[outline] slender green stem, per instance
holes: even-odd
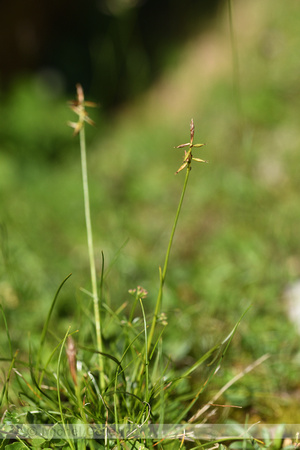
[[[105,384],[103,366],[103,359],[101,354],[103,351],[103,347],[101,329],[101,321],[99,299],[97,285],[97,280],[95,259],[94,252],[92,229],[90,210],[90,205],[88,181],[86,154],[85,127],[82,126],[79,133],[80,137],[81,162],[82,170],[82,176],[84,200],[85,218],[86,222],[87,238],[89,257],[90,268],[92,288],[92,292],[94,304],[95,325],[96,329],[97,347],[99,354],[100,387],[104,390]]]
[[[149,365],[148,354],[147,335],[147,326],[145,313],[141,297],[140,300],[139,298],[143,317],[144,324],[145,342],[145,401],[148,402],[149,390]]]
[[[115,430],[118,435],[119,429],[119,419],[118,408],[119,404],[117,392],[118,375],[119,369],[119,365],[116,371],[116,373],[115,382],[113,398],[114,396],[114,413],[115,425],[116,429]],[[119,450],[120,448],[120,442],[118,438],[117,440],[117,446]]]
[[[160,285],[157,299],[155,309],[154,315],[150,331],[148,341],[148,353],[150,350],[153,337],[158,316],[160,312],[162,301],[164,284],[166,276],[168,265],[169,258],[172,245],[178,221],[182,206],[185,194],[190,172],[191,168],[190,164],[187,165],[186,175],[181,195],[174,222],[172,230],[169,241],[164,264],[163,271],[160,270]]]
[[[19,350],[17,350],[12,358],[11,364],[10,364],[6,378],[5,383],[2,389],[2,392],[0,398],[0,406],[2,406],[2,403],[5,398],[6,401],[6,405],[9,405],[9,398],[8,394],[9,390],[9,384],[11,373],[15,364],[15,361],[17,357],[18,351]]]
[[[69,447],[73,450],[75,450],[75,448],[71,439],[68,434],[64,418],[64,414],[62,406],[61,393],[60,388],[61,390],[60,381],[60,369],[63,350],[65,346],[66,341],[69,334],[70,327],[69,327],[61,344],[61,346],[58,358],[57,371],[56,382],[57,380],[57,382],[58,404],[60,413],[61,420]]]

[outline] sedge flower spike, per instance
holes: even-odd
[[[194,134],[194,124],[193,119],[191,119],[190,128],[190,142],[183,144],[180,145],[174,148],[180,148],[189,147],[189,149],[185,151],[184,160],[183,158],[183,163],[180,167],[175,173],[176,174],[177,174],[186,167],[190,168],[192,160],[194,160],[200,162],[208,162],[208,161],[201,159],[193,157],[192,150],[194,148],[198,148],[203,146],[206,144],[193,144]]]
[[[95,125],[94,121],[89,117],[85,107],[97,107],[97,103],[86,101],[84,99],[84,95],[82,87],[80,84],[76,84],[77,94],[77,100],[68,102],[70,109],[75,112],[78,116],[78,121],[74,122],[68,121],[68,125],[74,129],[74,135],[78,134],[82,128],[85,122],[91,125]]]

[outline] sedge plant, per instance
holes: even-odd
[[[104,383],[103,360],[101,354],[103,351],[100,308],[97,281],[97,276],[93,240],[92,226],[90,208],[90,204],[88,178],[86,149],[85,130],[84,124],[86,122],[92,125],[94,122],[89,117],[86,111],[85,107],[93,107],[97,106],[94,102],[85,102],[82,86],[77,83],[77,100],[70,102],[70,107],[78,116],[78,121],[68,123],[74,130],[74,135],[79,134],[80,140],[80,147],[83,189],[84,199],[84,206],[86,226],[88,248],[90,269],[92,290],[92,296],[94,304],[94,310],[97,345],[97,349],[99,353],[99,361],[100,383],[101,388],[104,389]]]
[[[176,229],[182,206],[188,182],[191,169],[191,164],[193,160],[200,162],[208,162],[202,159],[196,158],[192,155],[193,148],[198,148],[203,146],[204,144],[193,144],[194,136],[194,131],[195,129],[193,120],[192,118],[190,125],[190,142],[177,146],[176,148],[188,148],[185,152],[184,156],[183,163],[176,172],[175,174],[177,174],[181,171],[186,168],[186,174],[181,195],[178,206],[169,241],[166,254],[165,259],[163,270],[159,267],[160,283],[159,290],[157,299],[153,318],[149,336],[148,345],[148,350],[150,350],[157,319],[159,312],[160,312],[163,294],[163,290],[167,271],[170,253]]]
[[[21,448],[34,448],[37,444],[36,437],[28,436],[28,425],[51,424],[53,428],[50,436],[39,435],[38,445],[42,448],[62,447],[75,449],[146,448],[186,448],[185,438],[171,428],[172,433],[164,434],[164,424],[194,423],[199,398],[220,367],[238,325],[239,321],[226,338],[203,355],[188,368],[178,369],[173,365],[170,357],[163,352],[162,337],[168,324],[166,316],[162,310],[163,293],[171,250],[191,171],[193,161],[206,162],[194,156],[193,151],[205,144],[194,144],[194,121],[190,125],[190,141],[177,147],[184,150],[183,161],[176,174],[186,170],[183,187],[168,244],[163,269],[159,269],[159,287],[153,315],[149,315],[144,305],[149,293],[141,286],[129,290],[130,300],[119,305],[115,311],[105,302],[105,280],[104,257],[102,253],[102,268],[98,278],[95,260],[90,208],[85,135],[85,123],[93,124],[86,111],[86,107],[95,107],[94,103],[85,101],[82,87],[77,84],[77,100],[70,103],[70,107],[78,116],[78,121],[69,123],[75,135],[79,135],[87,237],[92,289],[93,318],[82,304],[81,314],[84,318],[75,331],[67,330],[62,337],[54,334],[56,342],[54,348],[48,353],[47,358],[43,357],[46,338],[49,334],[52,314],[60,293],[70,275],[65,278],[59,287],[50,307],[37,351],[29,344],[29,360],[27,364],[13,350],[4,311],[2,311],[11,356],[6,359],[8,370],[0,398],[3,408],[2,423],[7,432],[13,432],[18,423],[18,432],[15,436]],[[204,364],[206,374],[197,389],[193,388],[189,378]],[[69,426],[83,426],[83,436],[73,435]],[[9,447],[9,439],[3,433],[0,437],[0,448]],[[96,348],[90,342],[90,325],[94,324]],[[152,425],[158,425],[161,434],[153,436],[149,430]],[[55,435],[56,429],[64,434],[59,440]],[[95,437],[99,426],[101,433]]]

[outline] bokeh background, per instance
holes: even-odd
[[[182,153],[173,147],[189,140],[189,123],[193,116],[195,124],[195,142],[207,143],[198,156],[210,160],[208,165],[194,164],[172,252],[163,306],[170,323],[166,346],[176,365],[190,364],[229,332],[248,306],[253,305],[242,321],[223,368],[216,378],[211,395],[250,363],[268,352],[271,356],[264,364],[243,378],[224,394],[223,403],[243,406],[242,410],[230,410],[229,414],[272,422],[298,422],[300,398],[298,328],[289,318],[289,291],[300,278],[299,205],[299,144],[300,8],[297,0],[279,2],[254,0],[232,1],[232,15],[227,1],[197,0],[182,1],[134,0],[62,1],[15,0],[0,3],[0,211],[1,233],[0,294],[15,347],[26,353],[28,332],[38,337],[57,287],[67,274],[73,274],[60,296],[55,312],[57,330],[64,334],[70,323],[76,328],[80,287],[89,288],[89,273],[84,220],[78,142],[65,123],[75,118],[65,102],[75,97],[75,83],[81,83],[89,100],[99,103],[99,108],[90,112],[97,126],[87,129],[89,171],[94,235],[99,268],[103,250],[109,273],[106,279],[106,300],[113,308],[129,300],[128,289],[141,285],[149,291],[149,313],[155,301],[159,282],[158,267],[162,265],[184,177],[183,173],[173,175],[181,164]],[[5,354],[5,335],[1,332],[0,351]]]

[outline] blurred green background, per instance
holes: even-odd
[[[227,3],[206,1],[173,2],[115,0],[89,3],[83,6],[76,2],[27,2],[16,1],[0,6],[1,27],[0,158],[1,231],[0,294],[15,347],[26,352],[28,331],[34,336],[40,333],[56,289],[67,274],[73,274],[60,295],[53,324],[63,334],[70,323],[77,329],[80,286],[89,289],[89,272],[87,255],[78,142],[65,122],[75,119],[65,102],[75,97],[75,83],[82,82],[88,100],[100,102],[99,110],[90,111],[97,127],[87,129],[90,187],[94,236],[99,267],[103,250],[106,266],[112,265],[106,281],[106,301],[115,307],[130,299],[128,289],[141,285],[149,291],[149,313],[153,308],[159,283],[158,267],[162,265],[185,174],[173,175],[182,162],[182,151],[172,148],[189,140],[189,122],[194,117],[196,142],[207,143],[198,156],[210,160],[208,165],[194,164],[171,256],[163,306],[169,321],[166,348],[178,366],[190,364],[219,340],[225,337],[248,306],[253,305],[242,322],[226,360],[214,383],[216,390],[262,354],[271,353],[268,360],[225,393],[223,403],[242,405],[243,409],[229,414],[274,422],[296,422],[300,420],[299,339],[295,327],[287,317],[286,289],[300,278],[299,205],[299,143],[300,7],[296,0],[281,2],[253,0],[233,1],[234,52],[232,48]],[[1,332],[0,351],[5,356],[6,336]]]

